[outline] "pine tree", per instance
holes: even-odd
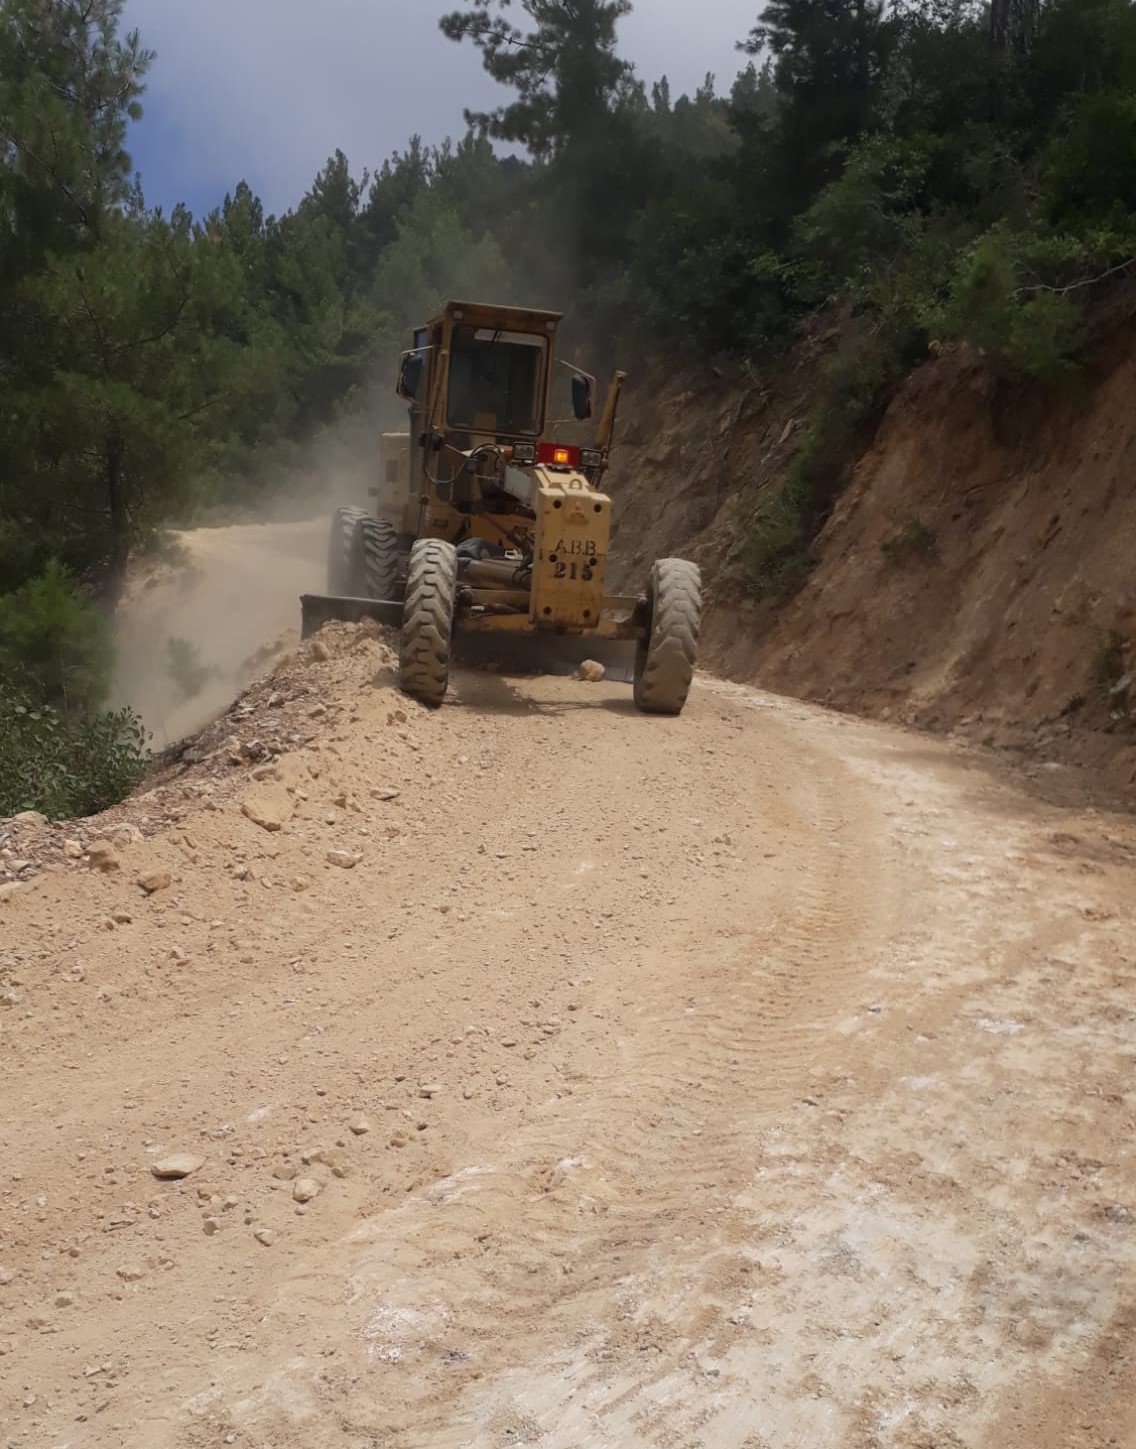
[[[497,138],[525,146],[536,159],[545,160],[578,146],[593,147],[613,107],[633,86],[633,67],[615,53],[617,22],[632,11],[630,0],[521,0],[521,6],[534,27],[526,32],[505,17],[511,0],[475,0],[470,9],[451,13],[440,21],[442,32],[454,40],[471,39],[482,53],[484,67],[494,79],[516,91],[516,100],[489,113],[466,112],[467,123]]]

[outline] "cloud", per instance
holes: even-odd
[[[157,52],[145,102],[146,118],[131,140],[147,197],[168,207],[183,197],[200,212],[244,178],[272,210],[284,210],[296,202],[336,148],[345,151],[355,173],[374,168],[417,133],[430,144],[463,132],[462,109],[492,106],[506,95],[485,76],[473,47],[447,41],[437,29],[438,15],[453,5],[412,0],[127,0],[125,22],[141,31],[144,44]],[[647,81],[667,73],[675,94],[699,86],[707,70],[718,73],[719,89],[726,88],[742,62],[733,45],[755,23],[756,0],[703,0],[697,8],[682,0],[642,0],[622,26],[622,49]]]

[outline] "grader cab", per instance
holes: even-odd
[[[615,373],[592,443],[559,441],[563,427],[578,428],[593,417],[595,380],[580,371],[570,375],[571,420],[550,417],[558,365],[553,351],[560,313],[451,302],[415,338],[400,360],[397,391],[409,407],[409,431],[384,435],[375,513],[345,507],[336,513],[329,542],[328,594],[303,596],[304,637],[328,620],[373,617],[400,629],[400,687],[430,706],[442,704],[455,648],[478,639],[502,644],[529,639],[551,658],[601,656],[608,645],[634,652],[634,699],[643,711],[677,715],[685,704],[695,664],[702,608],[698,566],[677,558],[656,561],[642,595],[615,595],[606,590],[612,507],[602,484],[607,471],[624,373]]]

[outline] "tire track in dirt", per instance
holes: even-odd
[[[761,1118],[807,1091],[825,1029],[854,1007],[864,958],[877,953],[891,917],[891,897],[878,862],[832,802],[849,791],[840,766],[807,749],[765,797],[757,830],[778,860],[777,876],[745,883],[738,902],[732,873],[720,876],[720,910],[703,895],[697,920],[650,943],[625,968],[619,990],[628,1013],[613,1051],[599,1062],[563,1065],[565,1090],[536,1110],[535,1120],[498,1146],[493,1162],[473,1163],[390,1218],[365,1225],[320,1268],[317,1279],[347,1286],[342,1309],[313,1289],[310,1275],[286,1288],[273,1313],[284,1320],[343,1312],[366,1360],[398,1375],[398,1387],[376,1400],[312,1385],[303,1431],[310,1436],[333,1410],[349,1443],[375,1436],[408,1446],[463,1444],[469,1426],[453,1402],[465,1379],[474,1384],[486,1361],[514,1362],[539,1323],[545,1342],[569,1345],[580,1339],[579,1319],[592,1325],[581,1391],[631,1344],[653,1359],[633,1398],[651,1393],[703,1341],[722,1354],[740,1331],[728,1323],[721,1291],[753,1272],[743,1221],[731,1202],[754,1175],[753,1138]],[[634,1282],[665,1267],[678,1291],[666,1315],[642,1316],[635,1302]],[[285,1433],[269,1402],[280,1386],[275,1379],[257,1398],[253,1422]],[[860,824],[871,808],[866,796],[855,801]],[[612,1323],[612,1294],[627,1299]],[[728,829],[715,841],[733,855]]]
[[[461,674],[453,700],[435,714],[404,706],[377,640],[345,628],[266,683],[309,736],[253,785],[246,766],[203,766],[134,808],[148,839],[123,848],[121,877],[61,870],[6,904],[0,970],[20,998],[4,1015],[2,1163],[0,1265],[0,1415],[14,1443],[89,1449],[491,1449],[538,1442],[542,1449],[997,1449],[1007,1424],[1034,1425],[1039,1394],[1106,1360],[1136,1296],[1133,1050],[1136,914],[1130,823],[1033,803],[958,751],[703,680],[679,720],[644,721],[613,686]],[[247,790],[293,783],[289,821],[269,836],[240,813]],[[208,1159],[185,1184],[155,1185],[147,1169],[155,1151],[177,1147]],[[170,868],[171,891],[145,903],[130,882],[144,864]],[[1089,1379],[1113,1438],[1125,1421],[1104,1370]],[[299,1174],[319,1179],[312,1203],[292,1200]],[[351,871],[325,864],[329,848],[357,856]],[[1109,1443],[1076,1427],[1078,1449]],[[131,925],[105,924],[126,903]]]

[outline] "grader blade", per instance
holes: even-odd
[[[325,624],[332,621],[357,623],[371,617],[381,624],[398,629],[401,625],[404,605],[401,601],[393,601],[341,596],[305,594],[301,596],[301,638],[307,640]]]

